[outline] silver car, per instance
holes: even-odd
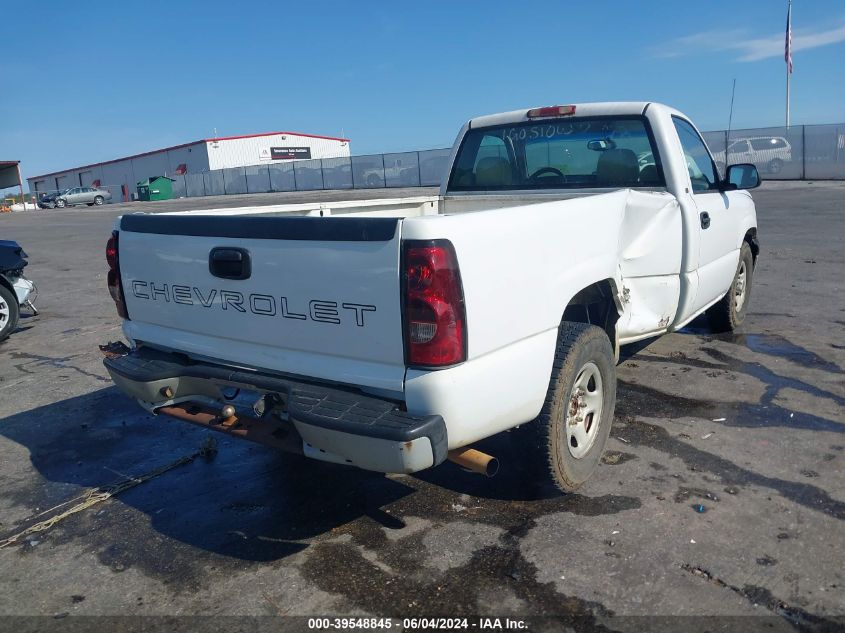
[[[111,199],[112,195],[108,190],[89,187],[77,187],[66,190],[56,197],[53,205],[57,208],[85,204],[89,206],[100,205]]]

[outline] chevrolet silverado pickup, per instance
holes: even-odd
[[[542,107],[473,118],[460,129],[439,195],[385,200],[349,201],[192,212],[122,215],[107,245],[108,285],[129,343],[106,348],[105,365],[117,386],[149,410],[322,460],[388,473],[411,473],[451,460],[490,475],[497,460],[471,446],[486,437],[517,428],[514,457],[565,492],[576,489],[595,470],[610,431],[616,398],[615,368],[621,345],[675,331],[705,312],[715,330],[740,327],[748,309],[758,248],[755,206],[747,190],[760,184],[754,165],[731,165],[722,176],[698,130],[684,114],[659,103],[621,102]]]

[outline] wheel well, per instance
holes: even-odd
[[[616,341],[616,326],[619,316],[614,298],[613,286],[609,280],[604,280],[595,283],[579,291],[571,300],[564,311],[562,321],[579,322],[595,325],[605,330],[612,344]]]
[[[0,285],[1,285],[7,288],[12,294],[16,296],[16,294],[13,286],[12,286],[11,282],[8,281],[4,275],[0,274]]]
[[[748,230],[743,239],[744,242],[748,243],[752,252],[753,260],[755,267],[757,261],[758,255],[760,250],[759,243],[757,239],[757,228],[752,228]]]

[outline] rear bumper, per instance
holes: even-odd
[[[200,402],[208,405],[229,404],[220,391],[226,387],[237,387],[261,394],[277,394],[286,405],[277,423],[292,425],[303,440],[303,450],[307,456],[328,461],[351,464],[368,470],[405,473],[414,472],[439,464],[446,459],[448,442],[444,419],[438,415],[414,416],[404,411],[394,402],[335,387],[331,387],[295,378],[214,364],[188,361],[177,355],[147,348],[140,348],[125,355],[105,359],[103,363],[117,386],[152,412],[179,402]]]

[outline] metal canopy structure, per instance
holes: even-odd
[[[21,203],[24,203],[24,198],[21,175],[19,165],[20,161],[0,161],[0,190],[17,186],[20,190]]]

